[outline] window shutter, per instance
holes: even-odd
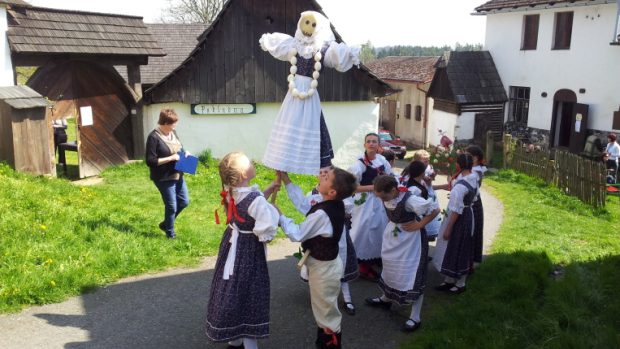
[[[535,50],[537,47],[537,41],[539,25],[539,15],[538,14],[534,15],[524,15],[524,26],[522,42],[522,50]]]

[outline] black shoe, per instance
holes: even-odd
[[[344,312],[345,312],[350,315],[355,315],[356,311],[354,304],[351,302],[344,302],[343,305]]]
[[[451,289],[451,288],[455,286],[455,284],[453,283],[448,283],[444,282],[440,284],[441,285],[435,287],[435,290],[440,291],[447,291]]]
[[[170,233],[166,232],[166,237],[170,239],[174,239],[176,238],[176,234],[174,232]]]
[[[243,344],[239,346],[235,346],[230,344],[228,344],[227,349],[243,349],[245,348]]]
[[[392,303],[388,301],[387,302],[382,300],[380,299],[382,298],[374,298],[370,297],[365,299],[365,303],[370,306],[375,307],[380,307],[386,309],[390,309]]]
[[[421,322],[417,322],[411,319],[408,319],[401,328],[401,331],[406,332],[412,332],[416,330],[421,326]]]
[[[165,223],[163,220],[162,222],[160,222],[158,226],[160,230],[164,231],[165,232],[166,232]]]

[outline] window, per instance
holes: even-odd
[[[510,86],[509,95],[509,100],[508,121],[527,126],[529,109],[530,89],[529,87]]]
[[[523,23],[523,33],[521,49],[524,50],[536,50],[537,46],[537,41],[539,25],[539,15],[537,14],[535,15],[525,15]]]
[[[417,121],[421,121],[422,119],[422,106],[418,105],[416,105],[415,110],[415,120]]]
[[[407,119],[411,119],[411,104],[406,104],[405,109],[405,116]]]
[[[555,15],[555,24],[553,44],[553,50],[566,49],[570,49],[573,19],[573,12],[557,12]]]

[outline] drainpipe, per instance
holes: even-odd
[[[424,98],[425,102],[424,107],[423,126],[424,130],[423,137],[423,143],[422,145],[424,149],[428,148],[428,110],[429,98],[427,94],[428,91],[425,90],[420,88],[420,83],[416,83],[416,88],[420,91],[424,93]]]
[[[618,27],[620,15],[620,0],[617,0],[617,12],[615,25],[614,29],[615,29],[614,35],[611,42],[619,42],[620,40],[619,41],[620,38],[618,37],[620,33],[620,29]]]

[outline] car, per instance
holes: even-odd
[[[405,156],[407,151],[406,147],[399,137],[395,136],[386,130],[380,130],[378,134],[380,139],[380,146],[384,149],[389,149],[394,152],[396,157],[399,159],[403,159]]]

